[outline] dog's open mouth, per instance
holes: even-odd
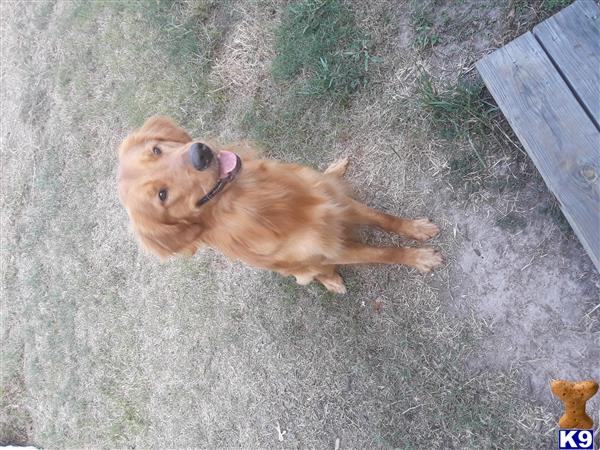
[[[231,181],[237,174],[240,170],[241,166],[241,161],[240,157],[236,154],[232,152],[226,151],[221,151],[217,156],[219,163],[219,179],[225,181]]]
[[[235,153],[227,151],[221,151],[217,156],[219,163],[219,178],[213,188],[196,203],[196,206],[201,206],[210,200],[220,192],[227,184],[233,180],[240,171],[242,166],[241,158]]]

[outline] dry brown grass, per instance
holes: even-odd
[[[276,23],[279,7],[278,2],[266,2],[259,8],[248,2],[242,2],[235,5],[235,15],[238,19],[231,29],[215,59],[209,79],[214,88],[211,94],[223,100],[226,105],[217,133],[222,134],[221,138],[233,140],[241,137],[236,131],[237,125],[241,120],[244,113],[251,108],[256,96],[263,87],[270,82],[270,66],[273,55],[273,35],[272,30]]]
[[[369,86],[343,106],[326,98],[295,97],[290,86],[271,78],[272,39],[284,2],[258,0],[250,2],[184,2],[166,6],[152,1],[143,12],[132,6],[116,12],[114,4],[76,2],[0,4],[2,25],[2,256],[2,369],[0,403],[15,406],[2,417],[2,441],[25,441],[45,447],[333,447],[339,437],[342,448],[549,448],[560,408],[544,389],[549,377],[600,377],[593,363],[598,341],[597,275],[577,242],[535,206],[550,201],[544,187],[515,147],[486,133],[472,137],[482,147],[487,169],[457,174],[451,162],[473,153],[469,138],[442,138],[416,100],[423,70],[442,86],[451,85],[480,55],[504,39],[503,2],[442,2],[430,20],[440,24],[441,43],[424,51],[416,49],[409,2],[351,2],[359,27],[370,32],[376,54],[384,60],[374,67]],[[210,251],[161,264],[139,252],[117,198],[114,180],[117,145],[123,135],[150,113],[169,113],[196,134],[211,133],[225,140],[250,135],[262,141],[267,155],[324,167],[338,156],[350,155],[349,181],[369,204],[396,214],[432,217],[444,231],[433,243],[446,257],[445,267],[425,277],[401,267],[360,267],[343,269],[350,295],[336,298],[317,286],[299,287],[289,280],[226,260]],[[512,214],[525,219],[525,228],[513,234],[498,227],[495,222]],[[399,242],[380,232],[365,237],[375,243]]]

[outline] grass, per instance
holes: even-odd
[[[439,133],[443,138],[450,139],[481,134],[492,129],[492,119],[498,109],[490,100],[484,85],[482,81],[470,81],[464,78],[459,78],[457,82],[439,85],[425,72],[421,77],[417,92],[418,108],[427,114],[427,118],[435,132]]]
[[[466,186],[467,195],[485,188],[484,177],[488,169],[488,151],[491,142],[494,138],[497,125],[497,108],[492,102],[481,80],[474,81],[460,76],[457,81],[441,83],[435,80],[427,73],[423,73],[420,78],[414,107],[426,122],[430,133],[450,143],[455,148],[448,153],[449,180],[456,187]]]
[[[274,157],[301,162],[305,164],[317,165],[321,163],[327,147],[334,144],[336,136],[344,132],[344,113],[351,105],[353,96],[367,88],[373,64],[381,63],[381,59],[372,55],[369,36],[357,27],[353,13],[343,2],[336,0],[303,0],[292,3],[283,12],[281,21],[274,33],[274,56],[271,67],[271,73],[277,84],[277,92],[269,96],[258,94],[242,116],[240,127]]]
[[[399,267],[343,268],[349,292],[344,298],[328,294],[319,286],[300,287],[286,279],[227,260],[207,249],[192,259],[179,258],[162,265],[140,252],[130,232],[115,190],[116,147],[123,136],[151,113],[169,114],[197,135],[219,131],[257,138],[270,155],[322,167],[340,153],[352,155],[351,182],[381,209],[417,215],[439,210],[444,195],[425,195],[422,173],[430,177],[424,153],[401,152],[408,179],[401,185],[396,158],[392,164],[382,147],[393,144],[400,152],[410,149],[409,137],[390,127],[378,85],[396,82],[395,88],[424,89],[417,105],[450,143],[476,138],[493,112],[476,100],[483,93],[471,85],[428,84],[371,73],[374,53],[361,21],[344,2],[296,2],[286,9],[273,2],[148,2],[27,3],[11,14],[2,9],[5,76],[1,97],[7,113],[3,125],[2,245],[3,333],[0,405],[12,405],[9,417],[1,416],[0,443],[32,443],[40,447],[232,447],[328,447],[339,437],[343,446],[397,448],[441,448],[550,447],[555,410],[532,400],[521,373],[492,364],[483,350],[497,332],[474,310],[463,316],[449,311],[440,286],[455,284],[447,267],[428,278]],[[259,89],[250,93],[251,103],[236,108],[246,85],[244,67],[222,64],[236,82],[224,90],[213,77],[217,61],[239,60],[232,36],[239,37],[250,53],[254,42],[241,32],[274,29],[276,62],[253,68]],[[453,163],[453,171],[465,174],[482,163],[474,152],[466,160]],[[437,242],[452,263],[454,242],[447,232]],[[391,59],[384,60],[392,74],[411,63]],[[468,303],[475,300],[459,288],[453,292]],[[277,439],[277,423],[286,432],[283,443]]]
[[[291,81],[299,79],[303,81],[297,91],[306,95],[322,95],[327,94],[339,97],[341,101],[347,100],[349,96],[367,85],[368,81],[370,65],[377,61],[370,53],[368,36],[356,26],[352,12],[339,0],[303,0],[291,4],[284,13],[282,22],[276,31],[275,49],[276,55],[273,62],[273,74],[276,79]]]
[[[513,212],[508,213],[508,214],[501,216],[496,219],[496,226],[503,230],[510,232],[511,234],[515,234],[523,230],[527,227],[527,221],[523,216]]]
[[[441,38],[434,30],[431,23],[426,20],[423,20],[416,23],[415,26],[416,35],[415,40],[415,46],[420,49],[425,49],[430,48],[436,45],[441,42]]]
[[[506,38],[512,39],[529,30],[536,24],[545,20],[571,4],[575,0],[515,0],[507,4],[509,7],[505,13],[509,19],[509,28],[513,32]]]
[[[571,4],[575,0],[543,0],[542,4],[542,8],[548,13],[552,14],[557,12],[561,10]]]
[[[64,63],[57,66],[56,73],[62,93],[67,96],[70,90],[75,93],[91,91],[89,72],[99,70],[121,74],[121,79],[113,83],[114,87],[109,94],[92,100],[98,112],[108,109],[119,111],[134,126],[141,124],[145,118],[153,114],[164,114],[175,118],[192,129],[198,128],[198,117],[206,116],[206,110],[215,107],[206,93],[213,88],[206,80],[213,58],[213,53],[221,38],[222,30],[217,23],[203,24],[208,14],[215,11],[216,6],[209,2],[201,1],[188,4],[192,12],[176,2],[164,0],[146,0],[138,2],[73,2],[68,15],[62,19],[61,27],[63,32],[90,33],[101,24],[105,26],[101,36],[102,46],[91,42],[86,46],[69,48]],[[145,62],[132,64],[131,57],[133,53],[140,60]],[[114,20],[119,15],[123,15],[123,21]]]
[[[3,446],[6,442],[14,445],[23,446],[27,445],[27,437],[31,423],[31,417],[26,407],[24,407],[25,399],[23,398],[26,387],[24,380],[20,376],[16,375],[9,378],[7,382],[2,384],[0,388],[0,407],[4,413],[0,417],[0,441]],[[3,367],[3,372],[8,371],[13,372],[15,369]],[[5,359],[1,362],[6,365],[12,363]]]
[[[415,34],[413,45],[417,50],[423,50],[430,49],[442,42],[442,38],[437,29],[432,19],[433,12],[440,2],[436,0],[432,2],[428,1],[423,1],[411,0],[409,6],[411,13],[410,18]]]
[[[25,205],[10,210],[24,212],[12,218],[16,235],[15,250],[20,256],[10,264],[14,269],[6,280],[6,290],[22,301],[18,311],[29,320],[20,324],[22,337],[3,349],[2,361],[15,360],[12,371],[27,378],[27,390],[44,409],[28,411],[36,418],[65,414],[73,418],[70,428],[47,422],[36,430],[36,441],[67,444],[86,441],[91,436],[111,446],[131,445],[131,436],[145,435],[148,424],[139,418],[147,416],[147,378],[140,371],[138,325],[124,317],[131,308],[125,302],[127,287],[122,271],[99,264],[103,252],[119,247],[106,231],[120,229],[105,212],[117,203],[114,193],[114,159],[118,143],[115,128],[129,129],[138,125],[151,113],[170,114],[193,129],[202,127],[195,121],[209,109],[205,77],[218,36],[205,27],[199,31],[196,19],[174,2],[70,2],[58,15],[52,2],[35,4],[12,31],[30,45],[15,63],[37,89],[14,88],[21,101],[21,119],[34,130],[34,135],[3,138],[16,149],[15,139],[37,143],[33,152],[13,161],[11,167],[23,166],[23,192],[14,196],[28,199]],[[56,47],[39,49],[36,39],[40,24],[51,27]],[[191,288],[190,280],[174,279],[181,293]],[[7,429],[25,430],[16,414]],[[96,306],[105,310],[93,320],[98,328],[89,328]],[[22,437],[3,434],[0,441],[19,442]],[[37,349],[23,362],[22,347]],[[136,251],[120,260],[131,267]],[[203,286],[210,297],[210,284],[196,281],[193,289]],[[1,400],[15,401],[19,396],[8,391]],[[22,393],[20,402],[32,401]],[[95,257],[84,249],[94,247]],[[105,418],[98,423],[96,415]]]
[[[194,3],[192,9],[192,15],[196,17],[200,22],[206,23],[216,9],[218,4],[217,0],[199,0]]]
[[[269,155],[275,158],[300,162],[305,164],[318,165],[322,163],[323,155],[328,145],[332,144],[344,127],[341,121],[342,109],[335,101],[324,105],[304,96],[297,96],[294,92],[284,91],[280,101],[274,101],[270,98],[256,98],[251,108],[246,111],[242,120],[241,126],[253,140],[266,150]]]
[[[570,238],[574,237],[574,233],[569,223],[562,212],[560,206],[558,202],[555,198],[551,198],[551,199],[538,207],[539,213],[545,216],[550,218],[551,220],[566,237]]]
[[[456,81],[448,82],[433,79],[427,72],[420,77],[417,87],[416,101],[413,108],[424,122],[423,128],[427,129],[427,135],[435,139],[441,139],[444,144],[444,153],[447,158],[447,179],[452,186],[457,199],[462,198],[468,201],[475,196],[485,196],[489,193],[495,196],[514,195],[527,190],[529,181],[543,182],[481,80],[459,76]],[[524,227],[522,221],[509,215],[498,219],[495,224],[500,228],[515,233]]]
[[[424,50],[433,47],[441,42],[441,37],[436,30],[435,26],[426,13],[424,8],[414,8],[411,18],[415,33],[415,36],[413,44],[418,50]]]

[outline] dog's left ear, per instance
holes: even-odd
[[[162,260],[167,258],[176,254],[182,254],[190,256],[194,254],[202,244],[199,240],[203,230],[201,226],[197,224],[191,225],[183,225],[177,224],[173,225],[161,224],[156,224],[150,227],[146,227],[142,224],[134,222],[133,228],[142,246],[149,252],[157,256]]]
[[[173,121],[166,117],[162,116],[153,116],[146,120],[142,127],[136,132],[143,135],[148,138],[175,142],[186,143],[190,142],[192,140],[186,131],[176,125]]]

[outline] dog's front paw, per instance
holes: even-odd
[[[419,219],[413,220],[411,222],[410,230],[406,234],[409,238],[421,241],[425,241],[434,237],[438,234],[440,230],[435,224],[431,222],[426,218]]]
[[[340,294],[342,295],[346,293],[347,291],[345,286],[342,281],[342,283],[335,283],[327,281],[323,281],[325,282],[322,282],[325,288],[329,291],[336,294]]]
[[[419,271],[423,273],[427,273],[441,265],[443,261],[441,254],[437,251],[429,247],[425,247],[427,248],[414,249],[414,261],[411,265]]]
[[[316,277],[323,285],[328,291],[338,294],[346,294],[346,288],[344,282],[342,278],[339,274],[335,273],[333,275],[323,276]]]

